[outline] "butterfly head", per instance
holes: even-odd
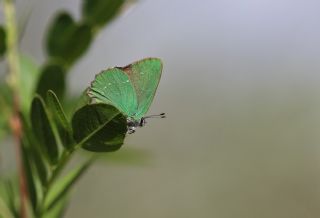
[[[166,118],[165,113],[160,113],[162,114],[155,115],[151,115],[143,117],[139,120],[136,120],[131,117],[128,117],[127,120],[127,133],[130,134],[135,133],[135,132],[138,127],[142,127],[146,125],[146,119],[153,118]]]

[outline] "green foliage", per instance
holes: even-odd
[[[84,19],[85,22],[94,27],[100,27],[104,25],[110,21],[118,14],[121,7],[126,1],[124,0],[103,0],[105,1],[99,0],[84,0],[82,10],[83,15]]]
[[[50,191],[47,196],[48,196],[45,200],[45,210],[48,211],[52,210],[61,200],[67,197],[71,188],[74,184],[88,168],[91,164],[93,160],[94,159],[89,159],[89,160],[82,164],[78,167],[70,171],[67,175],[63,176],[60,180],[57,181]]]
[[[114,106],[105,104],[90,104],[92,105],[87,105],[79,109],[74,115],[72,119],[72,123],[74,135],[75,140],[85,149],[90,151],[99,152],[107,152],[114,151],[119,149],[123,143],[124,138],[127,130],[127,124],[126,117],[117,109]]]
[[[51,165],[55,165],[57,163],[59,156],[59,141],[55,127],[52,122],[51,117],[49,117],[48,111],[46,107],[44,102],[40,96],[36,97],[35,97],[32,103],[31,112],[31,119],[32,127],[34,131],[35,135],[39,141],[40,144],[43,145],[41,148],[44,153],[47,157]]]
[[[28,124],[27,119],[23,119],[24,130],[25,134],[23,138],[23,156],[25,171],[32,177],[27,176],[28,188],[33,213],[38,217],[51,217],[64,212],[65,206],[61,202],[67,201],[68,194],[71,188],[94,160],[90,158],[87,162],[72,170],[65,176],[59,180],[55,181],[69,159],[71,155],[77,148],[82,147],[88,150],[105,151],[113,151],[119,149],[123,142],[127,130],[126,123],[126,119],[117,109],[110,105],[102,104],[87,104],[76,111],[73,116],[72,123],[73,129],[65,114],[59,100],[53,91],[49,90],[46,95],[46,104],[40,96],[36,96],[33,100],[30,112],[30,116],[31,128]]]
[[[3,26],[0,26],[0,56],[1,58],[4,54],[6,50],[6,34],[5,30]]]
[[[60,65],[56,64],[49,64],[44,66],[41,72],[41,75],[38,82],[37,89],[37,93],[43,97],[45,97],[48,90],[53,90],[59,98],[63,98],[65,91],[66,87],[66,72],[64,68]]]
[[[69,123],[60,103],[57,97],[53,91],[49,90],[47,93],[47,103],[53,119],[56,126],[63,146],[68,150],[72,149],[72,145],[74,144],[74,141],[72,137],[72,129]]]
[[[55,205],[52,209],[45,211],[45,213],[41,216],[44,218],[60,218],[64,217],[64,214],[68,206],[68,198],[66,195],[65,198],[61,198]]]
[[[126,0],[113,1],[109,0],[83,0],[82,9],[82,17],[77,21],[67,12],[59,12],[49,25],[45,40],[45,48],[48,56],[43,65],[38,66],[29,55],[22,55],[7,43],[5,29],[0,25],[0,57],[5,55],[18,56],[8,61],[10,76],[0,82],[0,139],[14,132],[20,141],[21,159],[26,185],[27,200],[26,204],[27,212],[31,217],[42,218],[51,218],[62,217],[67,207],[70,192],[78,180],[86,171],[96,158],[96,156],[88,158],[82,163],[66,172],[66,167],[76,151],[83,147],[83,152],[99,154],[99,158],[105,152],[111,152],[120,149],[124,141],[127,131],[127,117],[116,108],[106,103],[94,104],[92,98],[87,95],[87,89],[78,101],[70,101],[67,95],[66,79],[69,71],[76,61],[86,53],[99,30],[119,13]],[[0,217],[20,217],[22,192],[19,191],[22,175],[8,179],[0,178]],[[123,156],[122,162],[134,162],[134,153]],[[10,129],[19,128],[18,124],[12,122],[17,116],[21,125],[21,135]],[[10,22],[6,27],[9,33],[14,34],[15,23]],[[12,74],[12,63],[16,64],[16,75]],[[12,0],[8,0],[8,5],[13,4]],[[12,7],[6,15],[12,13]],[[121,156],[116,159],[121,160]]]
[[[17,188],[17,181],[16,177],[14,177],[9,180],[5,179],[4,179],[0,181],[0,206],[3,210],[0,210],[0,214],[4,217],[19,217],[18,202],[18,198],[19,194]]]
[[[33,154],[31,154],[31,149],[26,146],[30,146],[30,144],[28,145],[23,142],[21,147],[22,149],[22,156],[25,174],[26,176],[26,181],[28,189],[29,196],[32,207],[32,208],[36,208],[38,201],[37,191],[36,189],[37,181],[37,177],[34,176],[34,168],[33,170],[34,163],[32,158],[33,156]]]
[[[49,59],[46,65],[42,67],[40,78],[37,87],[37,93],[44,97],[46,92],[49,90],[53,90],[59,98],[63,99],[65,91],[66,77],[65,79],[68,70],[89,48],[97,32],[97,27],[100,28],[114,18],[119,12],[122,6],[127,0],[112,1],[108,0],[83,0],[83,16],[79,21],[75,21],[69,13],[64,11],[57,14],[49,26],[46,39],[46,49]]]
[[[31,165],[34,172],[33,175],[38,178],[39,182],[42,186],[45,185],[48,179],[51,172],[49,166],[48,158],[45,156],[41,147],[42,146],[36,137],[35,131],[34,131],[28,118],[23,115],[21,115],[21,120],[23,128],[23,133],[22,140],[23,146],[26,151],[30,157],[27,157],[32,161]]]
[[[91,29],[88,25],[82,24],[77,24],[67,12],[63,12],[58,14],[48,30],[47,43],[47,49],[48,55],[52,58],[57,60],[65,65],[70,65],[78,58],[87,50],[92,39]]]

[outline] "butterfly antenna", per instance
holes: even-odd
[[[161,113],[157,115],[150,115],[143,118],[166,118],[166,117],[165,113]]]

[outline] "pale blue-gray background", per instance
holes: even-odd
[[[197,217],[212,218],[320,218],[320,28],[319,1],[307,0],[242,0],[238,1],[224,0],[142,0],[112,23],[98,35],[90,50],[73,68],[69,78],[70,94],[76,95],[83,90],[100,70],[108,67],[125,65],[135,60],[150,56],[161,57],[164,62],[163,76],[150,113],[167,112],[168,118],[164,120],[150,120],[147,126],[126,139],[123,152],[128,146],[148,153],[148,160],[142,164],[123,165],[110,162],[97,164],[85,175],[74,190],[72,200],[66,217],[157,218],[193,218]],[[42,44],[46,25],[57,10],[63,9],[70,10],[78,19],[80,8],[80,0],[19,0],[18,4],[21,15],[33,7],[33,13],[20,49],[36,58],[40,64],[45,59]]]

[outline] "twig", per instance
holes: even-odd
[[[20,70],[19,59],[17,44],[17,34],[16,17],[15,8],[13,0],[4,0],[4,11],[6,23],[7,39],[7,52],[9,72],[9,81],[8,81],[13,93],[13,112],[12,116],[10,120],[10,124],[15,141],[16,158],[19,174],[20,203],[20,218],[27,218],[27,208],[28,194],[26,186],[26,180],[25,173],[22,161],[21,140],[22,142],[22,129],[20,117],[19,112],[20,110],[19,81]]]

